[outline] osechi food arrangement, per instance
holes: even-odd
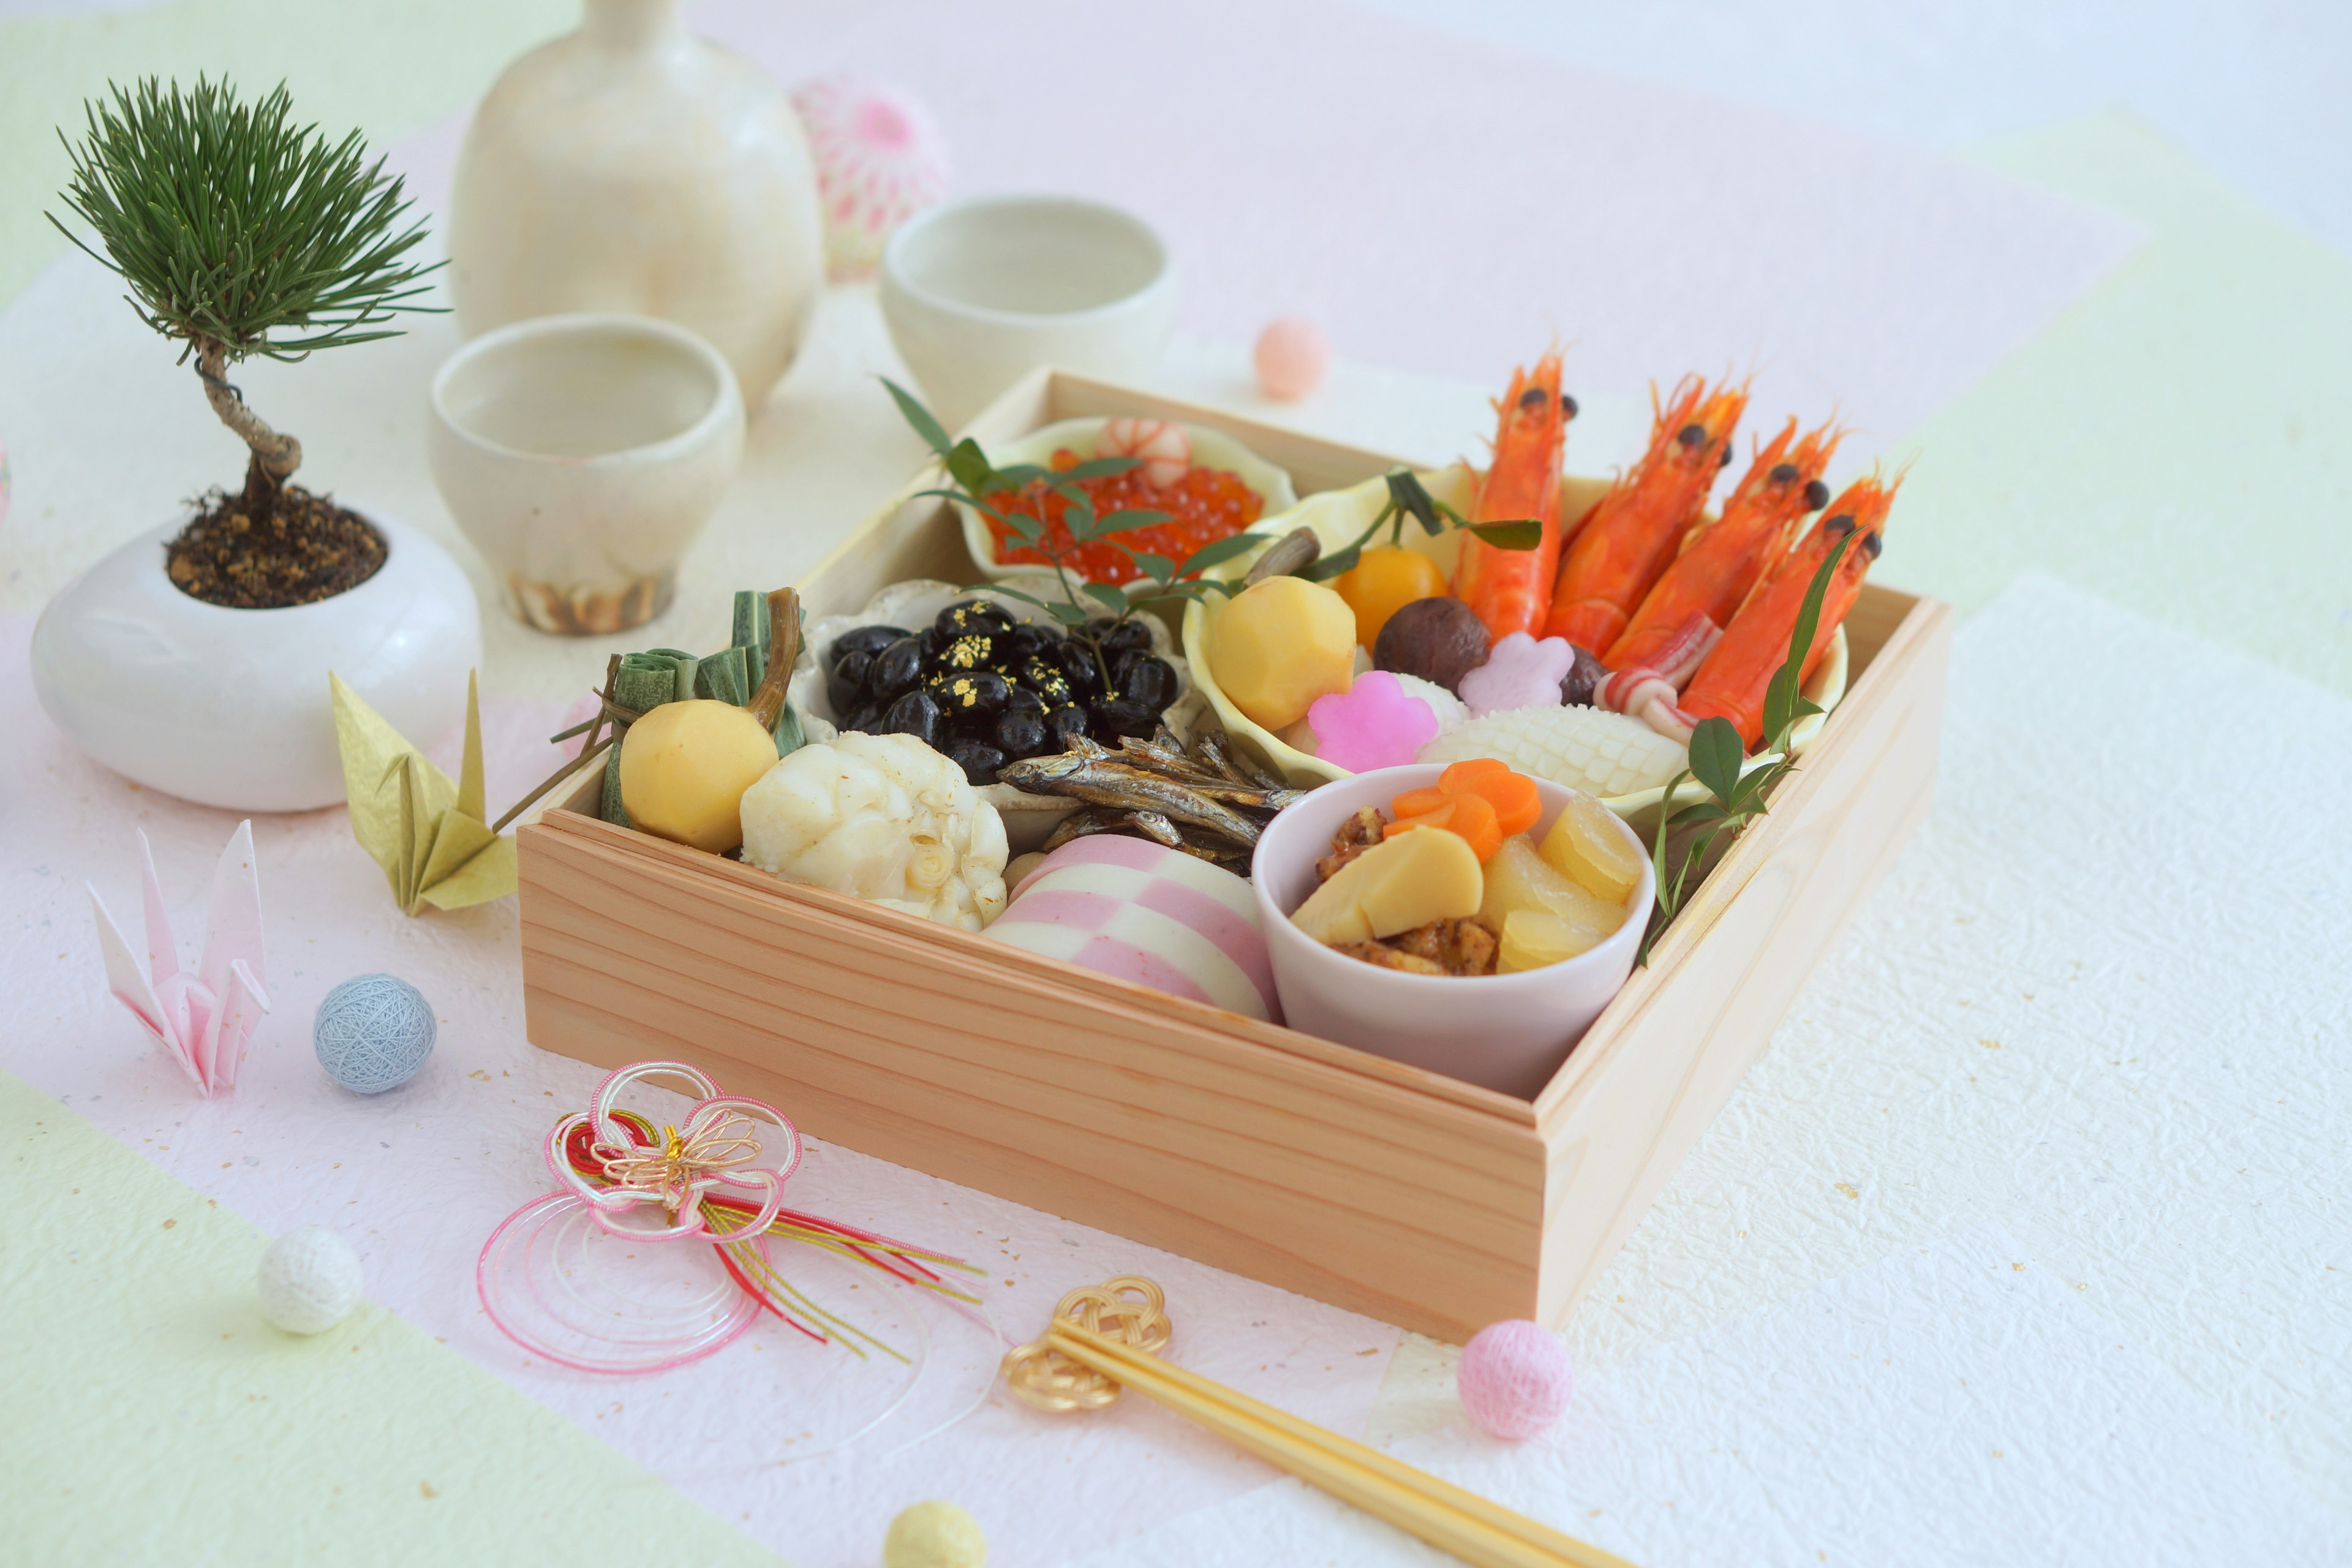
[[[1839,434],[1789,423],[1760,447],[1717,515],[1705,510],[1745,408],[1746,389],[1688,380],[1656,405],[1648,450],[1597,498],[1564,517],[1561,450],[1575,411],[1553,354],[1512,378],[1484,473],[1387,477],[1292,505],[1287,478],[1225,437],[1150,418],[1063,422],[1035,460],[996,461],[970,438],[954,442],[908,393],[890,390],[948,476],[931,494],[957,508],[982,584],[909,580],[887,586],[860,612],[804,622],[793,591],[738,595],[733,642],[703,659],[666,648],[613,658],[588,744],[608,722],[604,817],[757,868],[1229,1012],[1299,1027],[1517,1092],[1533,1092],[1671,917],[1706,844],[1668,851],[1684,780],[1716,795],[1713,834],[1759,815],[1816,704],[1797,693],[1822,666],[1878,547],[1895,486],[1865,478],[1832,500],[1823,479]],[[1517,1053],[1505,1067],[1454,1061],[1433,1038],[1476,1033]],[[1653,805],[1654,845],[1626,821]]]

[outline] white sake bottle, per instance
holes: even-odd
[[[581,28],[523,55],[509,67],[480,104],[461,150],[449,222],[450,286],[461,329],[469,336],[521,318],[572,311],[625,311],[669,319],[706,337],[731,363],[747,410],[755,412],[802,348],[824,278],[823,218],[803,131],[785,93],[750,60],[686,32],[677,0],[586,0]]]

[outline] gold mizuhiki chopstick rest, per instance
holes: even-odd
[[[1161,1289],[1145,1278],[1127,1276],[1073,1290],[1062,1299],[1043,1338],[1008,1352],[1002,1365],[1007,1386],[1015,1396],[1041,1410],[1056,1414],[1101,1408],[1129,1387],[1265,1460],[1476,1568],[1633,1568],[1623,1561],[1356,1442],[1339,1436],[1160,1359],[1172,1331]]]

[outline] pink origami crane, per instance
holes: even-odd
[[[263,985],[264,961],[259,899],[249,822],[240,823],[215,866],[203,952],[194,975],[182,969],[146,837],[140,833],[144,877],[145,931],[149,944],[145,971],[92,886],[89,889],[110,992],[138,1018],[161,1047],[182,1066],[205,1099],[232,1089],[249,1036],[269,1005]]]

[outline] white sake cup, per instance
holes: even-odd
[[[1176,268],[1162,239],[1145,222],[1116,207],[1068,196],[995,196],[937,205],[906,221],[890,236],[881,264],[879,297],[894,343],[936,415],[950,429],[966,423],[1022,374],[1045,363],[1109,379],[1136,380],[1155,368],[1170,339],[1177,297]]]
[[[670,321],[627,314],[582,313],[529,319],[483,334],[452,354],[433,379],[428,450],[433,475],[451,514],[504,583],[509,606],[519,618],[541,630],[575,635],[614,633],[658,616],[671,599],[677,563],[720,500],[740,463],[746,417],[735,378],[725,358],[700,336]]]
[[[1542,1090],[1572,1047],[1630,977],[1655,890],[1645,847],[1625,823],[1611,818],[1643,859],[1642,879],[1620,930],[1586,952],[1562,963],[1509,974],[1465,977],[1403,973],[1342,955],[1307,936],[1288,919],[1318,885],[1314,862],[1330,852],[1334,833],[1362,805],[1386,809],[1395,795],[1436,784],[1444,768],[1437,764],[1411,764],[1360,773],[1323,786],[1279,814],[1264,832],[1252,859],[1253,884],[1286,1021],[1292,1028],[1528,1100]],[[1566,787],[1538,779],[1543,814],[1530,835],[1539,842],[1570,798]]]

